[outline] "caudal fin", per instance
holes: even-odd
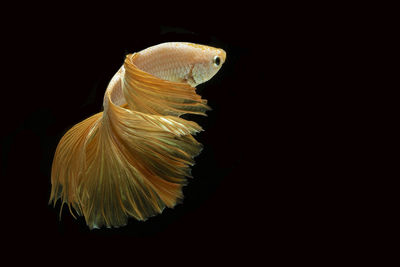
[[[56,150],[52,168],[52,188],[50,201],[55,203],[59,200],[75,210],[78,215],[84,215],[87,224],[91,229],[104,226],[115,227],[126,225],[128,217],[133,217],[139,220],[145,220],[151,216],[161,213],[165,207],[174,207],[182,197],[182,187],[186,182],[186,177],[191,177],[190,166],[194,164],[193,158],[201,151],[202,145],[195,140],[192,135],[202,130],[200,126],[194,122],[185,120],[173,115],[148,114],[145,110],[138,111],[133,108],[125,108],[113,103],[111,90],[106,93],[105,102],[105,110],[81,122],[68,131],[61,140]],[[124,94],[128,104],[133,104],[130,97],[135,96],[134,88],[124,87]],[[200,112],[198,106],[206,107],[202,99],[194,99],[200,104],[191,105],[194,113]],[[174,101],[174,110],[188,106],[187,101],[182,100],[179,105]]]

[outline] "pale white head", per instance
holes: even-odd
[[[210,79],[218,72],[225,61],[226,57],[226,53],[224,50],[208,46],[203,45],[193,44],[187,43],[188,49],[190,54],[192,54],[193,60],[192,64],[193,68],[191,72],[192,73],[188,73],[188,82],[193,86],[206,82]]]

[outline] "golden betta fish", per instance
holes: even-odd
[[[62,203],[61,208],[66,202],[71,213],[75,217],[72,207],[79,216],[84,216],[89,229],[104,227],[118,227],[126,225],[129,217],[133,217],[138,220],[144,220],[162,212],[165,207],[173,208],[183,197],[182,187],[186,182],[186,177],[191,177],[190,168],[194,163],[193,158],[201,152],[202,145],[191,136],[203,129],[196,123],[179,117],[186,113],[204,115],[209,108],[206,100],[196,93],[195,86],[211,79],[219,70],[225,61],[226,55],[224,50],[198,44],[178,42],[169,42],[160,44],[126,56],[124,63],[111,80],[106,90],[103,103],[104,111],[96,114],[72,127],[62,138],[57,147],[53,161],[51,177],[52,189],[49,203],[55,203],[60,199]]]

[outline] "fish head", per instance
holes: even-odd
[[[185,77],[187,82],[194,87],[205,82],[209,80],[220,70],[226,59],[226,52],[222,49],[209,46],[189,43],[185,43],[188,46],[189,54],[191,54],[191,66],[190,70]]]

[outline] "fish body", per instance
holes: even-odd
[[[194,87],[209,80],[211,78],[216,74],[224,62],[226,57],[226,54],[224,50],[202,45],[189,43],[171,42],[154,46],[139,52],[135,58],[134,63],[138,68],[162,79],[174,82],[187,82]],[[218,57],[221,62],[216,62],[216,57]]]
[[[57,147],[52,166],[52,189],[50,199],[54,204],[60,199],[62,203],[68,205],[72,214],[72,208],[79,215],[84,216],[89,228],[124,226],[130,216],[142,221],[159,213],[166,207],[174,207],[183,197],[181,187],[186,184],[186,177],[191,177],[190,166],[194,164],[193,158],[201,151],[202,145],[191,136],[203,129],[196,123],[179,118],[185,113],[204,115],[209,108],[206,101],[196,93],[195,86],[212,78],[225,62],[226,54],[223,50],[207,46],[189,43],[172,42],[160,44],[126,56],[124,63],[108,84],[104,98],[104,111],[94,115],[76,125],[64,135]]]

